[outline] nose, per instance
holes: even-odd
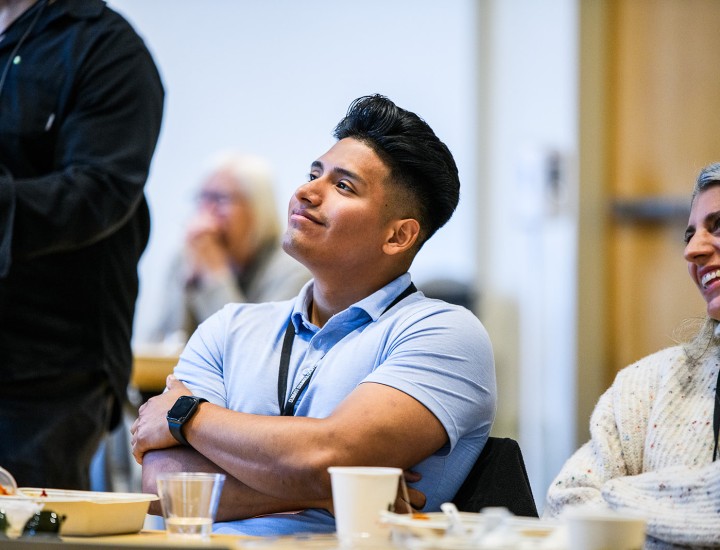
[[[321,202],[321,197],[319,180],[317,178],[308,181],[299,186],[294,193],[296,198],[300,201],[309,203],[315,205]]]
[[[212,201],[210,202],[206,202],[199,205],[199,210],[203,211],[215,216],[219,215],[223,209],[223,206],[217,202]]]
[[[697,230],[692,236],[685,247],[684,252],[684,257],[687,262],[699,264],[704,262],[707,258],[713,254],[714,248],[707,232],[702,230]]]

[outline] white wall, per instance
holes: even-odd
[[[462,176],[461,203],[453,219],[421,251],[412,270],[417,283],[439,276],[453,276],[472,283],[476,278],[475,205],[477,130],[475,126],[476,109],[475,46],[476,3],[472,0],[455,0],[449,3],[426,0],[364,0],[360,1],[296,0],[111,0],[109,4],[128,18],[145,39],[160,68],[167,92],[164,124],[147,189],[153,221],[152,239],[141,263],[141,290],[136,318],[136,341],[142,339],[157,308],[169,258],[178,244],[205,159],[220,148],[235,147],[266,156],[274,166],[279,180],[279,210],[284,218],[289,194],[305,179],[310,163],[334,143],[330,133],[354,98],[371,93],[384,93],[401,106],[420,114],[452,150]]]
[[[479,230],[490,235],[481,263],[484,297],[481,315],[493,341],[500,392],[495,433],[516,435],[522,448],[536,500],[541,507],[548,486],[575,447],[575,347],[577,227],[576,189],[578,184],[575,170],[578,142],[577,0],[492,0],[484,3],[482,19],[486,36],[485,101],[486,114],[484,178],[491,183],[484,191],[485,224]],[[543,160],[551,152],[559,153],[563,163],[560,198],[547,193],[547,173],[543,168]]]
[[[379,91],[424,117],[454,152],[462,177],[461,205],[453,220],[426,245],[412,268],[418,283],[436,276],[453,276],[481,284],[481,316],[491,335],[496,355],[500,397],[495,434],[519,438],[539,505],[552,478],[576,445],[574,403],[577,218],[575,202],[578,111],[577,0],[302,0],[150,0],[110,0],[110,4],[132,20],[156,56],[167,88],[166,117],[147,190],[154,222],[152,239],[141,265],[142,286],[135,333],[141,336],[155,308],[169,257],[177,244],[206,155],[231,145],[267,156],[277,169],[282,195],[287,197],[304,178],[310,162],[332,144],[331,131],[354,97]],[[563,173],[569,194],[552,213],[521,199],[543,174],[533,170],[532,157],[544,151],[559,151],[569,168]]]

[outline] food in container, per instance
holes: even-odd
[[[0,508],[23,508],[28,512],[26,520],[41,509],[50,510],[65,518],[60,528],[60,534],[68,536],[90,536],[134,533],[141,530],[151,501],[158,500],[155,494],[135,493],[121,493],[31,488],[20,488],[17,495],[0,496]],[[21,531],[24,524],[19,527]]]

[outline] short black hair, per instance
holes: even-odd
[[[419,247],[450,219],[458,204],[460,186],[457,166],[449,149],[435,134],[428,124],[416,114],[399,107],[382,94],[362,96],[352,102],[345,117],[337,125],[333,134],[336,139],[353,138],[363,142],[374,150],[389,167],[392,180],[408,191],[416,208],[420,230]]]

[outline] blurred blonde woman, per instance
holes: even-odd
[[[273,174],[267,162],[259,157],[238,152],[222,152],[215,157],[197,195],[197,208],[187,227],[183,251],[173,264],[167,286],[165,304],[159,324],[152,335],[154,340],[172,339],[183,343],[201,322],[230,302],[264,302],[293,298],[310,278],[309,272],[298,262],[286,254],[280,246],[280,237],[283,230],[277,214]]]
[[[720,464],[718,453],[718,430],[720,426],[720,394],[717,389],[720,361],[720,162],[705,167],[699,175],[691,198],[691,211],[685,235],[685,257],[690,275],[707,303],[707,320],[693,341],[657,352],[623,369],[596,405],[590,422],[591,439],[568,460],[548,490],[546,515],[557,515],[573,506],[590,504],[604,506],[626,513],[640,513],[648,518],[648,540],[645,548],[720,547]]]

